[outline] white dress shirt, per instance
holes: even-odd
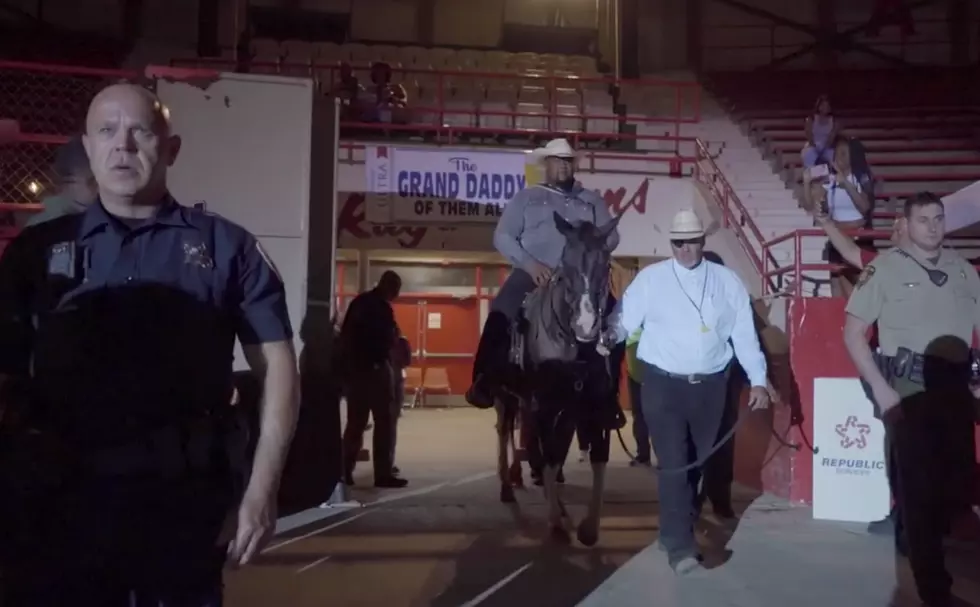
[[[758,340],[749,295],[742,282],[731,269],[705,260],[693,269],[684,268],[672,258],[647,267],[640,272],[626,290],[620,302],[619,340],[642,328],[636,356],[641,360],[673,374],[709,374],[722,371],[736,355],[753,387],[765,387],[767,383],[767,365]]]

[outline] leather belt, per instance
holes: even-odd
[[[727,372],[727,368],[717,372],[708,374],[679,374],[670,372],[648,363],[645,363],[650,370],[659,375],[675,379],[683,380],[690,384],[699,384],[703,382],[721,377]]]

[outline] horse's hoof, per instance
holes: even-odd
[[[550,534],[553,541],[560,544],[570,544],[571,539],[567,529],[563,525],[551,523],[551,527]]]
[[[577,529],[577,538],[580,543],[585,546],[590,547],[594,546],[598,540],[598,524],[593,519],[585,518],[579,525]]]
[[[514,494],[513,488],[508,484],[502,484],[500,490],[500,501],[503,503],[516,503],[516,498]]]

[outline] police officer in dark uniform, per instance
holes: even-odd
[[[167,110],[151,92],[133,85],[113,85],[100,92],[89,107],[84,143],[99,189],[99,200],[81,214],[60,217],[27,229],[10,245],[0,263],[0,370],[9,416],[5,416],[0,468],[4,506],[4,607],[154,605],[220,606],[224,562],[246,564],[258,553],[274,531],[278,484],[296,420],[296,363],[282,280],[253,235],[220,217],[179,205],[167,192],[166,174],[179,149],[179,139],[170,132]],[[225,425],[233,394],[232,365],[236,336],[263,388],[259,434],[246,485],[238,492],[228,454]]]
[[[906,238],[894,248],[877,256],[863,271],[847,305],[844,341],[857,369],[868,386],[885,425],[893,484],[899,520],[906,536],[908,555],[920,597],[928,607],[945,607],[958,604],[951,594],[952,579],[944,567],[943,538],[957,515],[969,514],[974,472],[974,415],[971,391],[971,341],[980,323],[980,280],[975,269],[956,252],[942,247],[945,231],[944,204],[934,193],[919,193],[906,201],[904,215]],[[877,322],[880,355],[873,356],[866,337],[869,327]]]

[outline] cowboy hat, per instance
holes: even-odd
[[[671,226],[669,234],[670,239],[675,240],[688,240],[700,238],[705,236],[705,231],[703,223],[694,211],[689,209],[683,209],[675,214]]]
[[[576,154],[573,148],[565,138],[557,138],[548,142],[542,147],[536,149],[531,152],[532,159],[539,162],[551,157],[566,158],[575,158]]]

